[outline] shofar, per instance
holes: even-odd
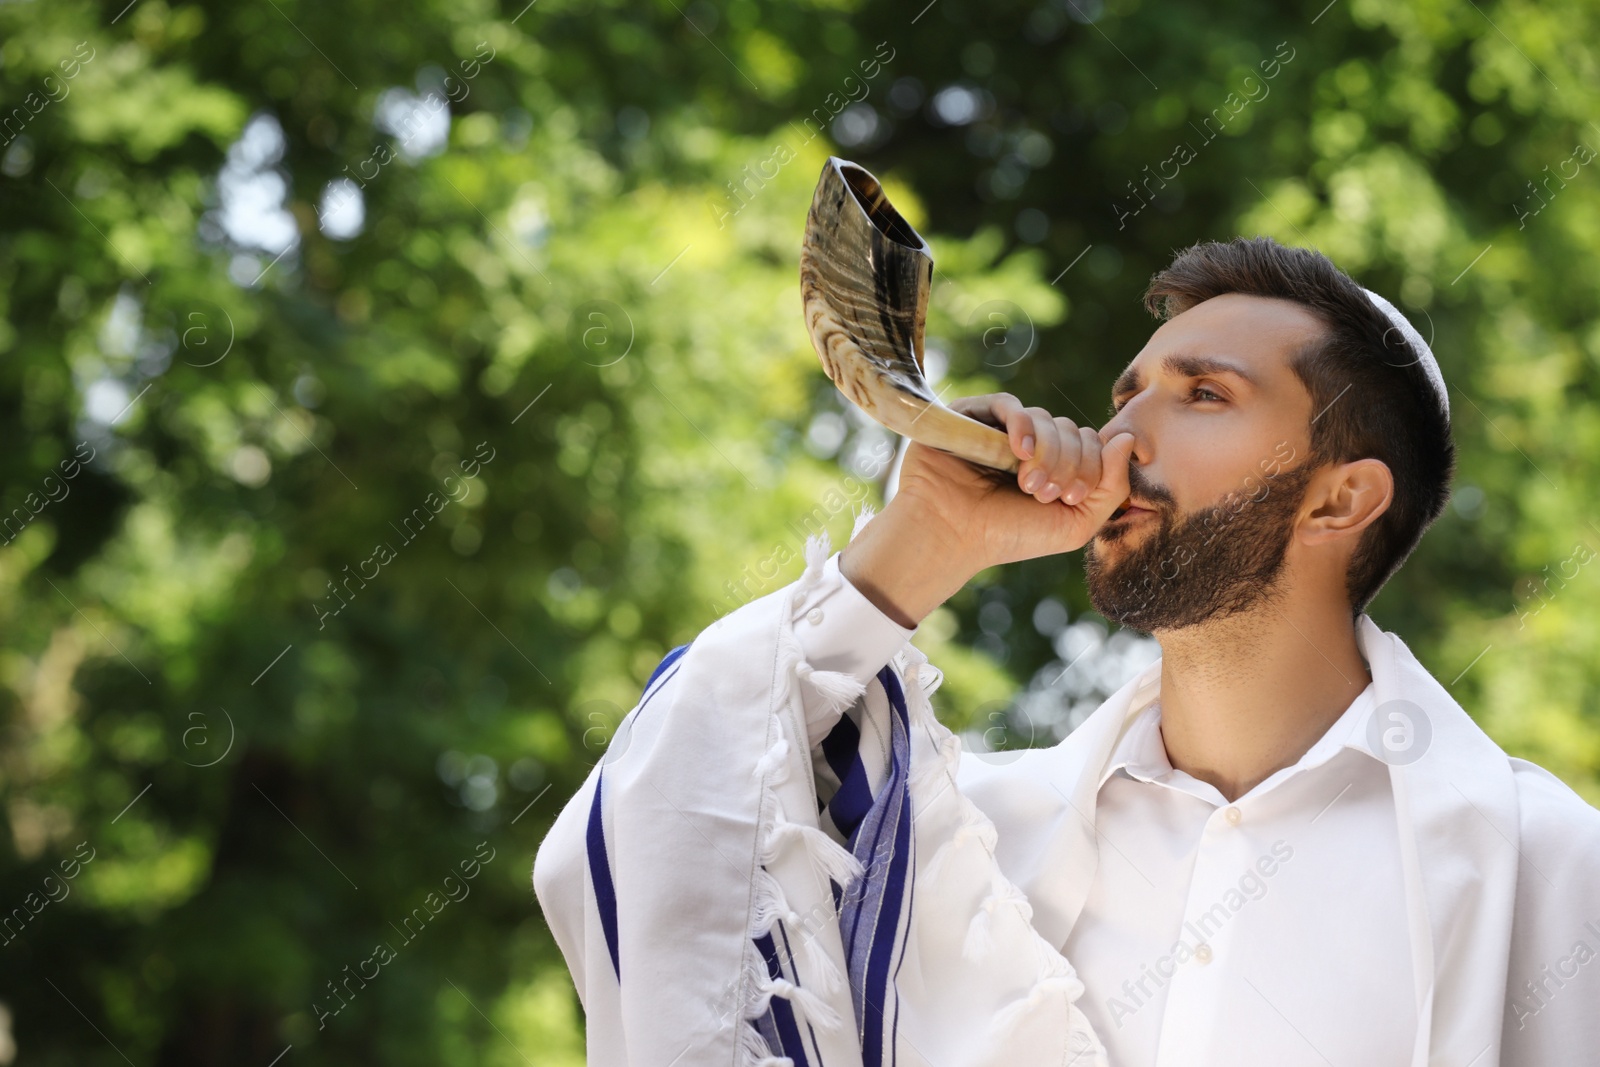
[[[832,156],[823,168],[807,220],[800,258],[801,290],[807,327],[825,372],[845,396],[882,425],[904,436],[996,470],[1015,471],[1019,464],[1003,432],[949,409],[937,399],[924,374],[924,329],[933,268],[931,249],[887,200],[879,182],[862,167]]]
[[[801,295],[808,331],[825,372],[845,397],[882,425],[906,437],[996,471],[1015,472],[1020,465],[1004,432],[942,405],[924,374],[924,330],[933,269],[931,248],[890,203],[878,180],[861,166],[830,156],[822,171],[807,218],[800,256]]]

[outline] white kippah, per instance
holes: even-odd
[[[1406,317],[1386,299],[1368,289],[1363,289],[1372,303],[1384,313],[1414,351],[1434,388],[1447,419],[1449,415],[1449,404],[1446,386],[1440,369],[1430,348]]]

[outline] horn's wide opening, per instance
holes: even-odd
[[[913,251],[921,251],[926,247],[925,242],[889,202],[881,186],[869,172],[857,166],[846,164],[839,168],[846,184],[876,229],[891,240]]]

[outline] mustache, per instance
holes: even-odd
[[[1165,508],[1171,508],[1175,502],[1170,490],[1148,481],[1141,469],[1135,466],[1129,466],[1129,483],[1131,495],[1138,499],[1161,505]]]

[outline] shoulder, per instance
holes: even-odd
[[[1563,884],[1570,878],[1600,890],[1600,810],[1587,802],[1568,785],[1548,770],[1529,760],[1508,756],[1517,790],[1522,854],[1549,881]]]

